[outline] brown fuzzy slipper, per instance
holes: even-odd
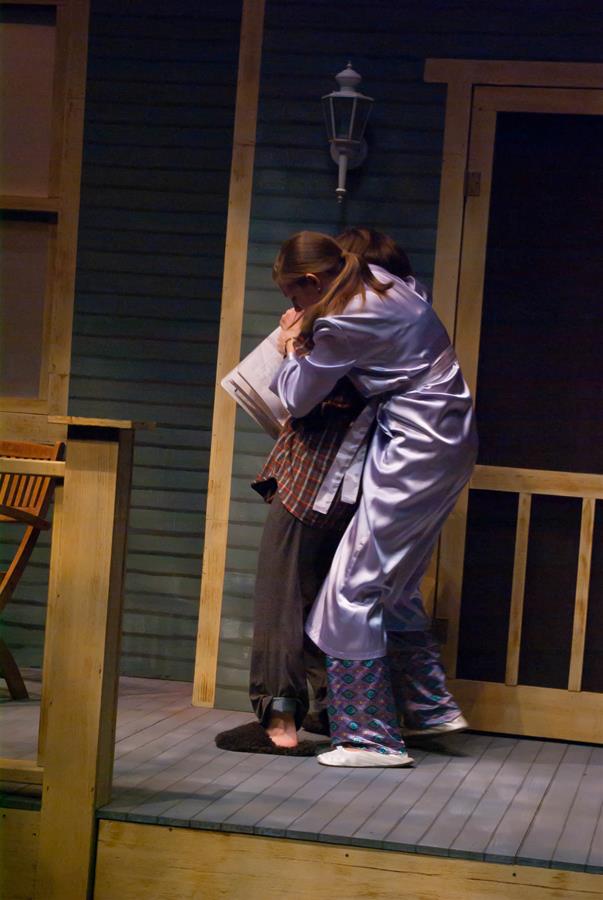
[[[309,740],[301,741],[295,748],[281,748],[274,744],[263,727],[259,722],[251,722],[220,733],[215,738],[216,746],[220,749],[238,752],[310,757],[315,755],[315,743]]]
[[[322,710],[319,712],[310,712],[305,716],[301,727],[307,732],[326,736],[330,737],[330,730],[328,716],[326,710]]]

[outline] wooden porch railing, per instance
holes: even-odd
[[[0,458],[0,471],[51,475],[59,480],[55,492],[45,641],[38,760],[0,759],[0,779],[42,784],[42,796],[35,900],[80,900],[88,895],[96,835],[95,811],[110,799],[113,766],[124,567],[135,427],[149,427],[141,423],[53,416],[50,423],[67,426],[66,462],[47,462]]]
[[[567,689],[574,692],[581,690],[592,554],[595,505],[597,499],[603,499],[603,475],[597,475],[484,466],[477,466],[470,484],[470,489],[510,492],[519,494],[518,512],[516,531],[509,628],[508,632],[505,682],[509,685],[518,685],[518,673],[524,603],[525,582],[532,495],[548,495],[581,499],[582,505],[578,566],[575,591],[573,627],[569,674]]]

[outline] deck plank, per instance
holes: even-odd
[[[321,836],[322,841],[330,838],[345,837],[351,841],[354,834],[370,816],[374,814],[389,797],[394,790],[399,787],[402,774],[401,770],[388,769],[380,773],[376,779],[368,785],[322,829]],[[408,770],[403,777],[407,777],[411,774]],[[366,842],[360,841],[361,845],[366,845]]]
[[[515,739],[494,737],[488,746],[453,794],[434,823],[416,843],[416,851],[442,855],[449,855],[450,848],[515,745]]]
[[[364,790],[373,783],[380,773],[379,769],[345,768],[346,776],[320,797],[318,801],[292,823],[287,832],[306,839],[317,840],[322,839],[322,832],[326,825],[336,816]]]
[[[454,794],[473,768],[487,747],[482,736],[471,735],[464,744],[462,756],[449,757],[444,767],[417,801],[404,815],[386,837],[387,846],[397,845],[413,851],[422,837],[430,829]]]
[[[116,765],[118,769],[129,766],[131,760],[135,758],[134,754],[144,753],[145,749],[152,754],[157,747],[168,746],[173,743],[175,734],[192,733],[196,730],[199,723],[204,720],[209,721],[214,710],[190,707],[185,709],[178,709],[174,712],[160,719],[151,725],[119,741],[116,745]]]
[[[220,751],[211,761],[198,769],[176,786],[183,796],[175,801],[172,797],[170,803],[160,814],[160,823],[175,826],[184,824],[188,825],[194,819],[194,827],[200,827],[200,821],[197,817],[205,807],[216,800],[224,791],[225,781],[231,771],[253,755],[246,753],[228,753]],[[235,781],[241,778],[238,770],[233,774]],[[258,760],[255,765],[262,765],[262,761]],[[268,764],[266,758],[263,764]]]
[[[500,737],[467,733],[448,736],[440,748],[413,750],[415,768],[374,770],[321,767],[315,759],[226,752],[215,747],[216,733],[252,719],[249,713],[191,707],[191,684],[122,677],[120,681],[113,801],[99,812],[100,817],[176,826],[239,832],[420,853],[444,855],[603,874],[603,747]],[[33,758],[37,748],[39,675],[27,680],[33,700],[0,702],[3,754],[14,757]],[[28,809],[39,805],[39,785],[4,785],[3,803]]]
[[[222,778],[213,781],[198,799],[198,809],[190,818],[190,825],[194,827],[219,829],[225,818],[233,814],[252,799],[253,794],[264,786],[269,787],[282,773],[280,767],[262,777],[261,772],[276,761],[301,763],[303,758],[276,757],[266,754],[232,754],[243,758],[226,772]]]
[[[586,868],[597,825],[600,819],[603,805],[603,748],[599,747],[593,749],[568,816],[562,833],[552,856],[551,867],[582,870]]]
[[[259,823],[300,788],[305,786],[315,775],[317,766],[315,759],[311,758],[303,758],[301,763],[291,770],[287,771],[270,786],[269,790],[259,794],[226,819],[224,825],[229,828],[234,827],[239,831],[254,832]]]
[[[483,859],[487,847],[499,823],[518,792],[542,746],[542,741],[518,741],[492,781],[450,848],[450,855]]]
[[[599,813],[599,819],[594,831],[592,840],[586,862],[586,870],[598,874],[603,874],[603,807]]]
[[[256,828],[257,833],[269,836],[287,836],[295,823],[301,817],[317,803],[342,780],[349,774],[349,770],[342,768],[333,768],[321,767],[312,759],[315,768],[313,777],[300,787],[258,822]]]
[[[162,740],[159,753],[149,753],[147,747],[141,749],[137,757],[130,762],[136,763],[133,768],[126,768],[119,772],[114,782],[114,798],[107,808],[116,813],[127,814],[130,810],[184,777],[184,766],[189,765],[188,773],[197,768],[196,757],[207,746],[211,747],[213,752],[215,735],[219,731],[237,721],[239,714],[215,710],[208,710],[213,716],[205,716],[199,720],[197,729],[183,738],[181,733],[172,734],[172,742],[168,743],[165,735]]]
[[[413,751],[417,764],[416,769],[404,769],[400,771],[400,779],[397,787],[389,794],[381,805],[354,831],[352,841],[359,846],[372,846],[385,847],[385,840],[390,831],[397,826],[400,820],[422,796],[449,761],[449,757],[438,754],[424,754],[421,758],[417,752]]]
[[[485,849],[484,858],[491,861],[510,863],[515,861],[518,850],[548,788],[554,778],[561,761],[567,749],[567,744],[559,743],[548,744],[544,743],[522,784],[499,823],[490,841]]]
[[[521,845],[516,857],[516,861],[531,865],[549,865],[571,809],[593,749],[586,746],[569,745],[555,774],[555,778],[549,787]]]

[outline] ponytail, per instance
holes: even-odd
[[[273,279],[279,283],[295,281],[302,278],[308,273],[317,274],[334,274],[335,276],[326,294],[321,300],[305,312],[301,334],[306,337],[311,337],[314,323],[317,318],[342,312],[353,297],[360,295],[365,302],[367,286],[382,297],[392,286],[392,282],[385,284],[379,281],[372,273],[367,263],[353,252],[341,248],[333,238],[323,234],[305,231],[292,236],[282,245],[273,267]]]

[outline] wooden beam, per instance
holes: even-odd
[[[500,112],[551,113],[562,114],[603,115],[603,94],[601,90],[566,88],[532,88],[528,90],[518,87],[477,87],[475,93],[475,106],[484,109],[489,109]]]
[[[572,640],[568,684],[568,691],[581,691],[588,606],[595,512],[595,500],[591,498],[583,500],[581,523],[579,553],[574,612]]]
[[[424,79],[428,82],[449,82],[467,81],[473,84],[589,88],[603,88],[603,64],[598,63],[501,61],[458,59],[445,59],[431,58],[426,61]]]
[[[135,430],[153,430],[156,426],[156,422],[114,419],[94,418],[77,416],[58,415],[54,416],[48,416],[49,423],[58,425],[71,426],[115,429],[128,431]]]
[[[562,496],[597,499],[603,499],[603,475],[596,475],[577,473],[477,465],[470,482],[471,489]]]
[[[468,171],[480,172],[481,184],[479,194],[467,196],[463,230],[463,246],[459,274],[457,321],[455,336],[455,345],[465,379],[475,400],[476,389],[484,287],[486,251],[490,205],[490,200],[496,119],[495,111],[474,109],[472,122],[470,146],[467,167]]]
[[[462,709],[472,729],[491,732],[556,739],[576,742],[603,743],[603,706],[600,693],[588,692],[573,692],[561,689],[521,685],[516,685],[459,679],[449,681],[449,688]]]
[[[57,440],[64,440],[66,433],[66,427],[58,425],[49,424],[45,415],[33,412],[27,413],[21,410],[7,411],[4,397],[1,401],[2,408],[0,412],[0,432],[6,439],[53,443]]]
[[[43,769],[35,760],[0,758],[0,781],[16,782],[26,784],[42,784],[43,773]]]
[[[471,141],[469,137],[471,102],[471,84],[462,80],[464,105],[459,114],[458,157],[451,172],[454,183],[456,210],[454,216],[455,230],[454,241],[450,249],[450,259],[445,268],[449,278],[454,279],[452,286],[448,288],[447,312],[448,318],[447,327],[453,331],[455,347],[467,382],[474,396],[480,333],[484,263],[483,254],[489,207],[490,177],[495,119],[494,114],[483,114],[479,127],[471,127]],[[449,677],[455,677],[457,663],[468,500],[468,490],[464,490],[452,514],[445,523],[441,535],[437,585],[436,618],[446,622],[445,641],[442,652],[442,659]],[[467,197],[463,218],[464,178],[468,159],[478,161],[483,177],[483,195]],[[451,87],[460,91],[459,82],[454,82]],[[454,115],[449,127],[456,128]],[[452,309],[456,310],[454,319]]]
[[[58,197],[33,197],[10,195],[0,195],[0,209],[7,210],[32,211],[37,211],[58,212],[59,208],[59,201]]]
[[[48,375],[48,412],[54,414],[66,414],[68,406],[74,296],[80,197],[88,40],[89,0],[68,0],[57,6],[57,58],[54,89],[54,105],[57,112],[53,120],[52,147],[50,171],[50,193],[60,196],[60,204],[52,278],[49,294],[52,314],[47,337],[50,349]]]
[[[458,900],[601,900],[601,878],[598,874],[564,871],[541,867],[519,866],[415,853],[409,853],[255,835],[229,834],[183,828],[171,828],[127,822],[100,821],[94,900],[137,900],[141,897],[187,900],[243,897],[247,900],[279,900],[283,895],[282,884],[275,884],[274,871],[285,874],[293,897],[326,900],[336,897],[397,900],[401,897]]]
[[[235,419],[235,403],[220,386],[221,379],[239,362],[242,329],[256,130],[264,11],[264,0],[243,0],[232,163],[231,167],[223,285],[209,473],[199,621],[196,648],[193,700],[194,705],[211,706],[214,702],[229,514]]]
[[[464,190],[471,115],[472,85],[466,80],[458,79],[449,83],[447,95],[443,154],[438,213],[437,237],[433,288],[434,308],[447,330],[452,341],[455,336],[458,282],[460,266],[465,194]]]
[[[0,842],[2,862],[0,866],[0,896],[6,900],[29,900],[33,895],[35,876],[36,872],[40,813],[34,810],[3,808],[0,812]]]
[[[126,530],[132,456],[133,432],[121,430],[117,439],[113,428],[106,437],[95,428],[80,439],[69,438],[63,492],[59,509],[60,522],[53,541],[52,561],[57,570],[51,572],[44,659],[43,705],[45,713],[43,748],[44,770],[38,866],[35,900],[75,900],[87,896],[96,834],[95,810],[109,800],[113,761]]]

